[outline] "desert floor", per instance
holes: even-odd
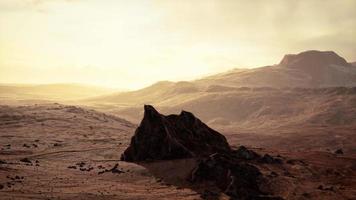
[[[119,161],[121,154],[130,143],[130,138],[134,133],[136,125],[118,117],[83,108],[58,104],[41,104],[29,106],[0,106],[0,199],[203,199],[229,199],[209,185],[193,185],[185,179],[197,161],[193,159],[187,159],[155,162],[149,163],[131,163]],[[265,173],[275,172],[270,175],[271,187],[286,199],[356,199],[356,162],[354,129],[348,128],[342,129],[335,140],[334,135],[320,128],[309,127],[304,130],[270,130],[270,134],[261,134],[262,130],[249,130],[239,131],[219,129],[228,139],[232,146],[245,145],[252,148],[260,153],[268,153],[275,156],[279,155],[283,160],[283,165],[262,165],[258,167]],[[344,154],[338,155],[332,151],[344,143]],[[277,133],[287,132],[286,136],[278,137]],[[294,133],[298,133],[307,137],[297,137]],[[304,138],[309,138],[311,142],[305,142]]]

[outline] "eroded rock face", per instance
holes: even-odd
[[[144,105],[144,117],[131,140],[131,144],[130,145],[121,156],[121,160],[128,161],[136,161],[159,160],[175,159],[206,156],[218,152],[229,152],[230,148],[224,136],[209,127],[189,112],[183,111],[178,115],[171,115],[165,116],[156,111],[151,105]]]
[[[225,154],[217,153],[211,155],[205,159],[201,160],[195,169],[191,173],[190,181],[194,183],[209,181],[213,182],[222,191],[233,199],[245,200],[266,199],[270,199],[281,200],[282,198],[277,196],[273,196],[270,192],[262,190],[264,184],[267,184],[266,179],[257,167],[250,163],[252,158],[250,156],[241,158],[234,153]],[[259,155],[248,149],[249,153],[253,152],[254,155]],[[261,156],[256,157],[252,159],[259,159]],[[240,151],[246,151],[243,147]]]
[[[247,199],[251,197],[255,197],[259,196],[263,194],[259,189],[259,185],[263,177],[261,173],[257,168],[252,165],[245,163],[240,162],[228,154],[221,154],[217,153],[210,156],[206,159],[202,160],[198,165],[192,172],[191,180],[192,182],[211,181],[215,183],[223,192],[232,197],[238,197],[241,199]]]

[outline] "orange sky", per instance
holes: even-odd
[[[296,1],[274,0],[269,1],[259,0],[254,1],[240,0],[197,0],[193,1],[183,0],[169,1],[117,0],[0,0],[0,83],[48,83],[71,82],[131,89],[139,88],[160,80],[188,80],[238,67],[257,67],[270,64],[278,63],[284,54],[293,53],[311,49],[333,50],[350,61],[356,61],[356,0],[308,0]]]

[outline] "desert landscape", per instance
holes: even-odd
[[[157,199],[174,200],[356,200],[356,22],[356,0],[252,1],[236,0],[201,0],[191,1],[171,0],[133,1],[67,0],[0,0],[0,200],[74,200],[153,200]]]
[[[308,51],[293,56],[302,64],[291,71],[283,68],[289,65],[285,57],[280,64],[251,70],[235,70],[190,82],[160,82],[140,90],[129,92],[117,92],[89,97],[76,98],[77,93],[65,99],[54,99],[53,94],[46,92],[53,86],[37,87],[33,91],[29,85],[26,92],[13,92],[19,90],[17,86],[3,86],[1,93],[1,111],[0,192],[3,199],[184,199],[223,199],[236,198],[242,194],[240,190],[232,192],[210,180],[191,181],[192,175],[205,157],[220,150],[207,150],[205,145],[229,146],[234,153],[221,154],[227,156],[237,156],[233,169],[242,162],[255,167],[264,179],[263,183],[256,183],[258,188],[251,191],[247,183],[240,187],[258,196],[240,196],[241,199],[354,199],[356,195],[356,109],[356,89],[350,85],[356,84],[356,68],[332,52]],[[196,122],[193,118],[183,123],[175,122],[171,125],[146,117],[148,111],[142,107],[149,104],[155,105],[159,111],[166,115],[186,110],[201,119],[206,125],[194,125],[192,132],[188,132],[186,137],[173,139],[186,148],[193,148],[208,154],[195,153],[187,155],[181,150],[154,150],[158,148],[172,148],[169,142],[157,135],[157,140],[152,139],[154,130],[159,132],[163,126],[173,138],[181,136],[172,133],[189,130],[184,123]],[[208,139],[210,134],[198,136],[197,143],[189,134],[203,134],[207,125],[223,134],[226,138],[225,144],[219,144],[216,139]],[[133,145],[132,141],[139,141],[137,149],[129,155],[154,151],[149,159],[141,156],[136,159],[125,159],[121,156],[128,147]],[[313,67],[321,71],[340,70],[339,75],[336,79],[319,77],[313,78],[310,71]],[[258,79],[261,69],[267,75],[259,81],[266,81],[265,88],[258,85],[239,85],[240,79]],[[302,75],[297,76],[303,84],[308,84],[307,80],[311,80],[311,85],[291,85],[288,77],[297,73]],[[271,73],[289,74],[284,83],[282,75],[279,81]],[[140,131],[142,143],[137,139],[130,139]],[[222,167],[227,167],[220,159],[212,160]],[[165,157],[158,157],[162,153],[173,151]],[[179,129],[173,131],[166,128],[175,126]],[[144,131],[137,129],[139,125],[145,127]],[[152,107],[157,116],[163,116]],[[244,180],[252,177],[238,177]],[[319,59],[328,63],[318,63]],[[271,82],[269,77],[279,83]]]

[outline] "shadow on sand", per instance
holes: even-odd
[[[212,200],[225,199],[229,199],[229,197],[222,193],[220,189],[219,189],[212,183],[193,183],[189,181],[190,175],[192,171],[197,165],[197,159],[192,158],[190,159],[179,159],[162,161],[146,162],[136,162],[136,164],[142,166],[148,170],[153,176],[164,184],[174,186],[178,189],[186,188],[194,191],[198,193],[202,199]]]

